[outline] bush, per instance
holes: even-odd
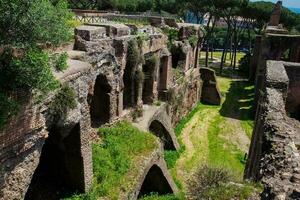
[[[55,54],[52,59],[53,59],[53,63],[56,70],[61,71],[63,71],[67,69],[68,67],[67,61],[68,57],[67,53],[65,52],[61,54]]]
[[[248,77],[249,77],[250,69],[251,54],[249,53],[247,53],[242,59],[241,57],[239,68],[240,71]]]
[[[205,165],[199,167],[193,175],[191,179],[188,183],[188,188],[189,192],[193,199],[201,199],[222,200],[241,199],[239,200],[248,199],[256,191],[255,186],[249,183],[241,184],[237,184],[232,182],[233,178],[230,172],[224,168],[218,167],[213,167]]]
[[[71,39],[72,33],[71,27],[68,23],[68,21],[72,20],[72,16],[68,9],[68,5],[66,0],[59,0],[54,6],[50,0],[2,0],[0,4],[0,45],[8,45],[24,47],[40,44],[50,43],[54,45],[58,45]]]
[[[193,175],[191,181],[190,179],[188,187],[191,194],[191,195],[197,199],[205,199],[206,196],[208,191],[212,188],[214,188],[219,187],[222,183],[226,183],[230,181],[231,177],[227,171],[221,168],[217,167],[211,167],[206,165],[202,165],[204,166],[199,167]]]
[[[74,89],[73,89],[66,85],[64,85],[58,92],[55,96],[53,101],[50,103],[49,108],[50,113],[53,117],[55,121],[65,117],[69,111],[69,110],[74,109],[76,108],[77,104],[76,99],[75,101],[76,95]]]

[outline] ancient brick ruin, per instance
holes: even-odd
[[[262,36],[257,37],[256,45],[251,67],[253,72],[252,77],[255,77],[256,89],[255,101],[256,105],[256,114],[255,125],[248,157],[245,173],[245,178],[263,182],[264,190],[262,194],[262,199],[300,199],[300,120],[299,116],[300,108],[300,36],[296,35],[289,35],[279,24],[278,13],[281,13],[278,9],[279,3],[276,7],[277,10],[271,18],[271,23],[266,29]]]
[[[173,130],[174,125],[184,116],[188,114],[201,98],[202,84],[198,62],[199,47],[192,46],[188,41],[190,34],[201,35],[200,27],[188,24],[176,24],[175,28],[180,29],[180,41],[176,41],[176,48],[180,55],[173,55],[167,47],[168,38],[153,26],[138,28],[133,25],[128,25],[113,23],[97,24],[86,24],[76,28],[74,44],[64,47],[69,56],[68,62],[69,68],[63,72],[53,72],[60,82],[68,85],[75,90],[77,106],[61,119],[55,121],[49,112],[49,105],[53,98],[53,93],[43,102],[36,104],[30,96],[25,96],[26,102],[23,106],[20,114],[7,125],[4,131],[0,133],[0,199],[32,199],[32,197],[42,199],[46,197],[56,199],[56,191],[60,189],[83,192],[88,191],[91,185],[93,175],[91,146],[97,127],[123,120],[135,121],[134,124],[141,129],[153,132],[162,141],[162,147],[147,160],[145,166],[141,166],[141,175],[137,186],[133,188],[129,195],[134,200],[140,195],[154,191],[160,194],[177,192],[176,186],[168,172],[163,156],[163,149],[177,150],[180,148]],[[130,66],[134,61],[128,58],[133,44],[137,44],[138,49],[144,62],[139,62],[137,66]],[[147,33],[148,38],[142,40],[133,32]],[[172,76],[175,68],[180,73],[180,77]],[[152,104],[157,101],[161,102],[159,107]],[[152,184],[158,181],[162,184]],[[152,62],[153,58],[158,62]]]

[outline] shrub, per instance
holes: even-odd
[[[249,75],[251,55],[252,54],[248,53],[242,58],[241,57],[239,68],[239,70],[243,73],[248,77]]]
[[[207,193],[211,188],[215,188],[219,187],[222,183],[226,183],[230,181],[231,177],[229,174],[229,172],[221,168],[217,167],[213,167],[205,165],[203,165],[198,168],[193,175],[191,179],[188,183],[189,193],[190,191],[191,195],[197,199],[205,199]]]
[[[199,167],[193,175],[191,179],[188,183],[188,189],[193,199],[203,199],[222,200],[241,199],[239,200],[248,199],[252,196],[254,192],[257,192],[254,185],[250,183],[240,184],[234,183],[232,182],[233,178],[230,172],[223,168],[219,167],[215,167],[204,165]]]
[[[55,96],[52,102],[50,103],[49,108],[50,113],[53,117],[55,121],[60,120],[58,119],[64,118],[67,114],[69,110],[76,108],[77,103],[76,102],[75,97],[76,99],[76,95],[74,89],[70,88],[68,85],[64,85],[58,92]]]
[[[68,67],[67,61],[68,57],[67,53],[65,52],[61,54],[55,54],[52,59],[53,59],[55,69],[59,71],[63,71],[67,69]]]

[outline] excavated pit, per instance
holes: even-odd
[[[49,136],[46,140],[42,150],[39,165],[35,171],[25,197],[25,200],[54,200],[62,198],[65,195],[76,192],[84,192],[84,186],[83,163],[80,150],[80,126],[78,123],[64,139],[57,128],[52,128],[49,132]]]

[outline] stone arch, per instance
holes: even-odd
[[[172,194],[173,192],[172,186],[169,183],[162,170],[158,165],[154,164],[149,170],[143,181],[141,188],[139,192],[138,198],[142,197],[142,196],[151,194],[152,193],[158,193],[159,195]]]
[[[165,150],[176,150],[176,148],[173,140],[170,133],[166,128],[161,122],[157,120],[153,120],[150,125],[149,128],[149,130],[153,133],[158,137],[159,137],[163,144]]]
[[[111,85],[110,85],[106,76],[102,74],[101,74],[97,76],[94,87],[94,92],[92,97],[91,98],[90,109],[91,123],[92,127],[98,127],[104,124],[109,122],[111,118],[110,113],[111,102],[110,101],[110,96],[112,89]]]
[[[40,160],[38,166],[33,175],[29,187],[25,196],[25,200],[38,199],[58,199],[71,192],[84,192],[85,188],[83,158],[81,154],[81,146],[80,125],[78,122],[71,130],[68,134],[64,137],[60,128],[54,127],[49,130],[49,136],[46,140],[41,152]]]

